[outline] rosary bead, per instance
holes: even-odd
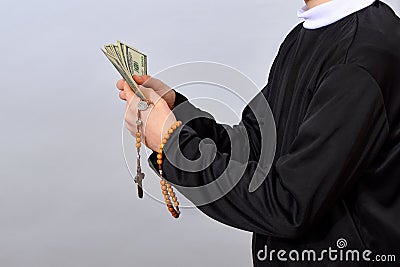
[[[136,148],[140,148],[141,147],[141,143],[136,143]]]
[[[178,218],[180,214],[179,209],[179,203],[176,196],[170,183],[163,178],[162,168],[163,158],[163,151],[164,147],[171,135],[178,127],[182,125],[182,121],[176,121],[168,130],[161,142],[158,152],[157,157],[157,163],[159,166],[159,174],[161,179],[160,182],[161,187],[167,207],[171,214],[174,218]],[[141,141],[141,136],[138,132],[136,136],[139,146]]]
[[[141,142],[141,138],[139,136],[137,139],[136,137],[136,142],[139,143]]]
[[[141,133],[139,132],[137,132],[136,135],[136,137],[141,137]]]

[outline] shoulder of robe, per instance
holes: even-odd
[[[322,97],[328,99],[329,99],[335,96],[354,97],[363,95],[372,97],[373,98],[381,98],[382,96],[380,87],[368,70],[363,67],[356,64],[339,64],[330,68],[321,78],[314,93],[323,93]]]
[[[382,2],[374,8],[370,8],[358,14],[357,29],[352,43],[348,51],[346,63],[356,64],[363,67],[372,75],[383,89],[389,81],[396,80],[397,75],[395,70],[400,70],[400,18],[396,16],[392,9]]]

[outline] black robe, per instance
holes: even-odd
[[[371,261],[376,254],[395,255],[400,265],[400,48],[400,20],[386,4],[376,0],[372,5],[327,26],[312,30],[303,28],[301,22],[290,32],[282,44],[272,66],[267,85],[251,102],[257,107],[256,111],[244,108],[240,124],[231,127],[217,123],[210,114],[195,107],[182,95],[177,93],[174,112],[177,119],[184,122],[179,134],[173,133],[164,149],[168,155],[168,150],[178,146],[186,158],[194,160],[200,157],[199,142],[206,138],[212,139],[218,149],[202,150],[202,158],[213,158],[211,165],[203,170],[196,172],[181,170],[173,165],[174,155],[163,161],[163,170],[165,178],[175,184],[183,186],[200,186],[211,182],[223,172],[230,160],[247,166],[240,180],[230,192],[212,203],[197,208],[215,220],[240,229],[253,232],[253,261],[255,266],[271,266],[269,260],[258,260],[257,253],[267,245],[268,250],[295,250],[313,249],[317,252],[330,247],[337,249],[337,241],[342,238],[347,241],[347,249],[372,250]],[[274,116],[277,132],[277,144],[274,161],[263,184],[253,193],[248,190],[250,179],[260,159],[260,133],[254,112],[265,112],[265,106],[258,106],[262,98],[266,98]],[[246,159],[230,153],[240,148],[244,130],[250,137],[250,156]],[[158,169],[155,152],[148,159],[154,169]],[[325,256],[324,261],[335,266],[345,262],[330,262]],[[272,263],[280,263],[275,254]],[[204,117],[187,121],[194,116]],[[182,192],[190,200],[192,195]],[[300,264],[289,260],[286,264]]]

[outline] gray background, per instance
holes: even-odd
[[[102,45],[119,39],[135,46],[148,54],[150,72],[154,74],[171,65],[198,60],[219,62],[236,68],[251,78],[260,88],[264,86],[271,63],[283,38],[298,21],[295,13],[304,4],[301,0],[289,1],[250,0],[246,1],[218,0],[187,1],[179,0],[128,1],[124,0],[104,1],[63,0],[59,1],[40,0],[36,1],[2,1],[0,12],[1,82],[0,115],[1,126],[0,187],[0,266],[241,266],[251,266],[251,235],[213,221],[195,209],[185,209],[181,218],[177,221],[171,218],[164,206],[148,197],[141,201],[136,198],[136,189],[125,165],[121,142],[121,138],[124,104],[118,99],[115,84],[119,76],[99,50]],[[180,90],[190,97],[202,95],[200,87],[187,87]],[[156,179],[155,175],[146,167],[147,179]],[[400,11],[399,2],[392,0],[392,7]],[[230,107],[240,114],[243,105]],[[217,118],[225,122],[225,115],[222,111]],[[234,122],[228,113],[226,119]]]

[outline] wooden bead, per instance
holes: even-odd
[[[158,152],[157,157],[157,163],[159,166],[161,181],[160,181],[162,192],[163,195],[168,209],[174,218],[178,218],[180,214],[179,209],[179,203],[171,185],[169,182],[164,180],[162,173],[163,154],[163,150],[171,135],[178,127],[182,125],[182,121],[176,121],[168,130],[167,132],[162,139]],[[138,138],[141,136],[137,136]],[[172,202],[171,200],[172,197]]]
[[[136,142],[139,143],[141,142],[141,138],[139,136],[137,139],[136,137]]]
[[[141,143],[136,143],[136,148],[140,148],[141,147]]]
[[[141,133],[139,132],[137,132],[136,135],[136,137],[141,137]]]

